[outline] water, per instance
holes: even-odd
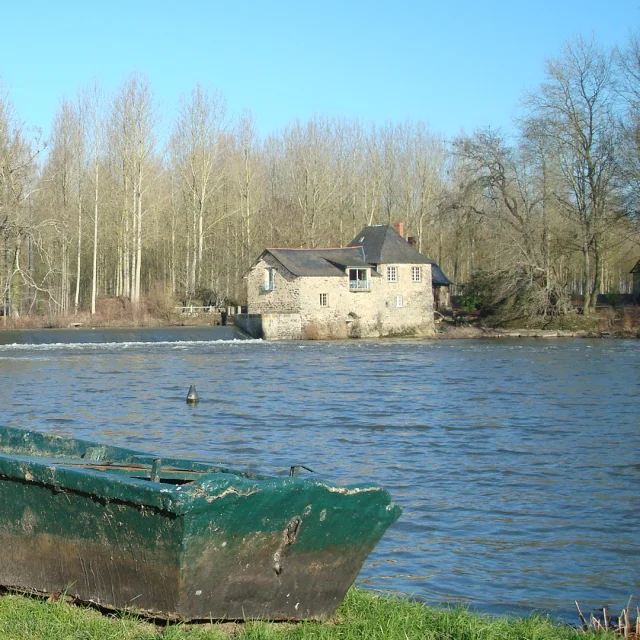
[[[463,603],[490,614],[544,611],[575,623],[574,599],[585,609],[606,604],[622,609],[631,594],[640,595],[640,341],[574,340],[442,341],[355,341],[328,343],[268,343],[243,339],[230,328],[155,330],[82,330],[0,333],[0,402],[4,424],[76,436],[178,456],[203,458],[264,473],[285,474],[291,464],[306,464],[333,482],[376,481],[386,486],[405,511],[368,560],[358,580],[363,586],[400,592],[431,603]],[[202,401],[194,408],[184,402],[189,385],[195,383]]]

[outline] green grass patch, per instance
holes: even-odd
[[[362,589],[351,589],[335,617],[328,622],[280,623],[253,622],[241,623],[167,625],[161,626],[126,615],[105,615],[93,609],[72,605],[63,600],[51,601],[11,594],[0,597],[0,638],[7,640],[228,640],[321,640],[330,639],[405,640],[409,639],[432,640],[587,640],[596,636],[592,633],[585,633],[538,616],[521,619],[473,614],[463,608],[435,608],[391,596],[378,596]]]

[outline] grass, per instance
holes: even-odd
[[[72,605],[63,600],[43,600],[9,593],[0,598],[0,637],[4,640],[287,640],[327,640],[331,639],[404,640],[412,639],[429,640],[588,640],[597,636],[592,632],[587,633],[550,621],[547,617],[534,616],[522,619],[502,617],[496,618],[471,613],[465,609],[433,608],[392,596],[379,596],[360,589],[351,589],[335,617],[326,623],[308,622],[298,624],[258,622],[159,626],[127,615],[105,615],[95,610]]]

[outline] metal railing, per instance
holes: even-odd
[[[189,305],[185,306],[178,306],[174,307],[175,310],[183,314],[194,315],[201,313],[211,313],[217,310],[217,307],[211,306],[198,306]]]
[[[366,290],[370,289],[370,280],[349,280],[349,288],[356,290]]]

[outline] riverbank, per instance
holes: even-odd
[[[576,313],[554,318],[539,319],[521,323],[513,323],[503,326],[496,326],[473,317],[467,320],[464,316],[454,322],[449,318],[442,319],[437,325],[437,337],[450,339],[507,338],[609,338],[635,339],[640,338],[640,307],[605,307],[586,317]]]
[[[481,319],[460,317],[454,322],[450,316],[437,322],[435,338],[451,339],[504,338],[619,338],[629,339],[640,338],[640,307],[600,308],[597,313],[587,316],[573,314],[552,319],[547,318],[525,323],[513,323],[508,326],[493,326]],[[146,300],[136,307],[124,299],[101,300],[95,315],[85,312],[64,316],[27,316],[16,318],[0,318],[0,330],[24,330],[82,328],[147,328],[220,326],[223,318],[218,312],[202,313],[179,312],[167,304],[161,304],[156,300]]]
[[[192,313],[187,306],[181,313],[171,303],[154,299],[143,299],[139,305],[133,305],[129,300],[119,298],[100,300],[94,315],[84,310],[76,314],[43,316],[39,315],[30,315],[18,317],[0,317],[0,330],[28,330],[78,328],[156,328],[186,326],[200,327],[222,325],[222,315],[217,312]]]
[[[594,633],[585,633],[568,625],[555,622],[544,616],[534,616],[527,618],[492,617],[472,613],[464,609],[432,608],[406,599],[389,596],[380,596],[362,589],[352,588],[334,617],[327,622],[283,623],[248,622],[189,624],[164,626],[126,615],[101,613],[94,609],[77,606],[63,600],[33,598],[14,594],[6,594],[0,598],[0,637],[10,640],[58,640],[62,638],[75,638],[109,640],[282,640],[333,639],[404,640],[408,638],[441,640],[584,640],[597,637]]]
[[[448,327],[437,332],[436,338],[443,339],[480,339],[535,338],[539,339],[562,338],[605,338],[636,339],[640,338],[640,331],[612,330],[600,331],[596,330],[588,331],[551,330],[547,329],[503,329],[487,328],[479,327]]]

